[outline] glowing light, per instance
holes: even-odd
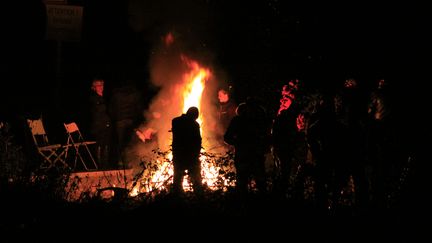
[[[194,106],[201,110],[201,100],[203,91],[204,91],[206,79],[209,77],[210,73],[209,69],[201,68],[200,65],[195,61],[191,60],[184,56],[182,56],[182,60],[187,63],[187,65],[191,68],[190,72],[185,74],[183,77],[185,84],[183,94],[183,108],[182,110],[184,114],[190,107]],[[202,120],[201,115],[197,120],[200,125],[202,124]]]
[[[184,75],[183,73],[181,85],[178,87],[177,94],[181,96],[182,104],[181,110],[177,113],[185,113],[190,107],[195,106],[201,111],[202,105],[201,101],[206,82],[209,78],[211,74],[210,70],[201,66],[198,62],[190,59],[182,54],[181,59],[189,69]],[[158,168],[152,172],[147,171],[142,175],[141,180],[144,183],[139,183],[131,190],[130,195],[135,196],[142,192],[150,192],[158,189],[160,190],[167,189],[165,185],[173,183],[173,174],[172,153],[169,153],[160,160],[154,165]],[[217,189],[216,185],[219,175],[220,168],[210,161],[212,160],[203,154],[200,158],[201,164],[201,173],[204,185],[211,189]],[[192,187],[189,182],[188,176],[186,175],[183,180],[182,184],[185,191],[191,191]],[[149,137],[145,130],[143,132],[136,134],[145,141]],[[200,111],[200,115],[197,120],[200,125],[203,123],[202,114]],[[203,126],[201,126],[201,135],[207,133],[207,131],[203,131]],[[229,182],[224,182],[224,185],[228,186]]]

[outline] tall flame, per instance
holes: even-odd
[[[209,69],[201,68],[200,65],[195,61],[193,61],[182,55],[182,60],[186,62],[191,69],[189,73],[184,74],[183,80],[186,82],[183,93],[183,113],[185,113],[190,107],[194,106],[201,110],[201,100],[203,91],[205,87],[205,80],[209,77],[210,73]],[[199,117],[197,122],[201,125],[202,123],[202,119],[203,118]]]

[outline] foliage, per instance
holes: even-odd
[[[143,168],[134,176],[132,188],[138,188],[139,193],[148,192],[146,193],[164,192],[168,192],[173,178],[172,172],[173,166],[170,157],[171,151],[162,151],[158,149],[154,149],[150,155],[146,157],[142,157],[140,165]],[[211,178],[214,182],[210,189],[216,191],[219,190],[226,191],[228,187],[233,187],[235,180],[235,176],[233,155],[231,152],[221,155],[203,151],[201,152],[202,168],[217,168],[216,178]]]
[[[61,200],[66,197],[65,185],[68,183],[70,174],[70,169],[61,167],[53,167],[49,169],[34,169],[30,172],[30,161],[26,156],[21,146],[17,144],[11,131],[10,126],[7,122],[0,122],[0,181],[5,188],[0,188],[9,192],[15,188],[18,190],[20,188],[31,194],[35,193],[42,197],[47,197],[44,199],[55,200]]]
[[[15,181],[22,177],[24,172],[27,161],[25,157],[21,147],[17,145],[14,141],[14,137],[10,131],[10,125],[5,122],[0,122],[0,180],[7,180],[11,182]]]

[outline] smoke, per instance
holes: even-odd
[[[219,132],[217,120],[217,89],[222,86],[226,79],[225,73],[217,68],[214,62],[215,58],[208,43],[212,43],[212,21],[206,1],[184,1],[173,3],[169,1],[137,1],[129,2],[129,24],[132,30],[139,33],[153,45],[149,61],[150,83],[155,86],[158,91],[144,112],[145,122],[138,127],[136,135],[141,139],[130,147],[130,152],[136,160],[149,155],[154,149],[158,148],[163,151],[169,150],[172,141],[171,126],[172,119],[182,114],[183,110],[183,99],[182,94],[185,83],[184,75],[191,71],[185,59],[198,62],[201,67],[209,69],[212,75],[206,80],[201,102],[200,116],[203,120],[201,127],[204,147],[213,147],[215,133]]]
[[[211,55],[205,52],[197,53],[190,49],[186,48],[177,37],[170,32],[165,35],[160,37],[160,44],[154,48],[150,61],[150,75],[152,84],[159,90],[150,103],[147,110],[144,113],[145,121],[137,130],[137,136],[141,138],[138,143],[131,146],[133,152],[138,158],[149,157],[154,149],[158,148],[162,151],[168,151],[172,142],[171,123],[172,119],[181,115],[184,111],[183,103],[185,88],[191,81],[189,75],[194,68],[194,64],[198,64],[200,68],[208,70],[209,74],[205,80],[205,84],[200,105],[200,116],[202,120],[201,128],[203,140],[203,147],[208,148],[215,147],[215,141],[216,133],[220,131],[217,120],[217,91],[224,79],[223,72],[219,71],[212,67]],[[167,42],[167,36],[171,41]],[[223,78],[217,78],[218,75]]]
[[[170,131],[172,118],[181,115],[182,109],[182,96],[178,93],[183,83],[182,77],[183,73],[187,72],[187,67],[183,64],[178,51],[162,48],[160,48],[156,53],[151,61],[151,80],[153,84],[159,88],[159,92],[152,101],[149,106],[149,110],[145,112],[145,117],[148,122],[146,125],[146,129],[152,129],[157,135],[158,145],[161,150],[168,150],[171,139]]]

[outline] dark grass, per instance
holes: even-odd
[[[10,185],[6,190],[2,187],[2,198],[0,206],[1,217],[0,226],[3,236],[10,239],[4,242],[20,242],[29,238],[33,242],[81,242],[86,241],[97,242],[110,241],[114,239],[156,239],[162,241],[173,239],[198,241],[208,236],[210,241],[216,240],[253,241],[261,237],[289,240],[293,238],[303,240],[318,239],[322,241],[367,239],[371,237],[383,237],[387,239],[416,239],[424,232],[425,212],[420,208],[411,192],[407,192],[393,208],[378,210],[369,209],[360,210],[353,206],[342,206],[332,210],[320,210],[311,202],[289,199],[270,193],[264,195],[250,194],[245,200],[240,200],[234,192],[207,191],[202,198],[197,198],[193,193],[188,192],[181,196],[163,192],[151,196],[143,194],[133,198],[113,199],[109,201],[96,198],[77,203],[64,201],[44,191],[26,186]]]

